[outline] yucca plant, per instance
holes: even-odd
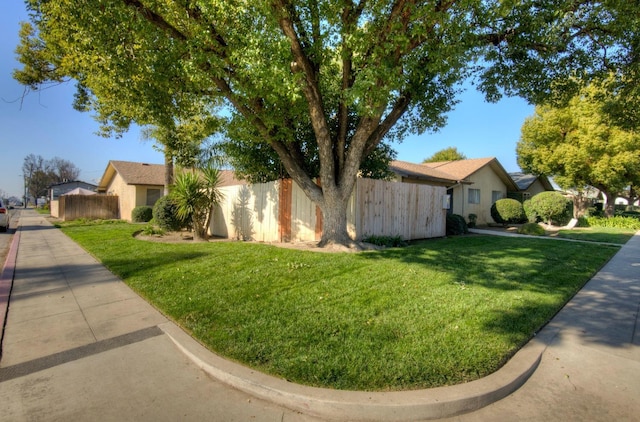
[[[212,210],[223,198],[223,194],[219,191],[220,179],[220,171],[210,166],[197,170],[190,170],[181,172],[176,176],[175,183],[171,192],[171,195],[176,204],[178,217],[186,221],[191,221],[194,238],[194,240],[206,240],[208,237],[208,228],[211,222]]]

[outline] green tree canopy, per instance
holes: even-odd
[[[323,243],[350,243],[346,226],[346,207],[362,162],[384,142],[402,137],[408,131],[419,132],[443,126],[446,113],[453,107],[459,83],[479,68],[480,87],[492,100],[504,93],[524,96],[535,103],[575,89],[582,77],[593,77],[614,67],[622,76],[637,63],[638,34],[637,13],[629,3],[562,0],[556,2],[480,0],[421,2],[406,0],[221,0],[177,2],[166,0],[60,1],[28,0],[33,23],[24,25],[18,52],[24,67],[14,75],[20,82],[35,89],[41,83],[72,78],[78,82],[77,108],[94,110],[99,121],[122,131],[132,122],[170,128],[172,122],[201,114],[214,115],[232,109],[230,120],[241,119],[256,135],[256,149],[269,145],[286,171],[323,212]],[[311,128],[317,148],[308,148],[297,132],[303,128]],[[311,176],[318,173],[321,187]]]
[[[457,150],[457,147],[449,147],[438,151],[431,156],[423,160],[423,163],[436,162],[464,160],[468,158],[465,155]]]
[[[564,189],[574,189],[580,191],[588,185],[597,188],[606,196],[607,202],[606,215],[613,215],[615,196],[630,185],[637,186],[640,181],[640,132],[632,130],[625,130],[612,124],[609,115],[602,112],[603,104],[608,101],[608,94],[603,88],[595,85],[583,90],[580,95],[572,99],[566,107],[556,108],[549,106],[536,107],[535,115],[526,120],[522,128],[522,136],[517,145],[518,163],[524,171],[553,177],[555,182]]]

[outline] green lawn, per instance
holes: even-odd
[[[621,245],[626,243],[634,234],[637,231],[632,229],[614,228],[597,227],[595,228],[576,228],[569,230],[560,230],[557,235],[560,237],[571,239],[587,241],[612,243]]]
[[[409,247],[370,252],[329,254],[280,248],[263,244],[234,242],[179,244],[153,243],[135,239],[132,234],[142,226],[129,224],[73,225],[62,229],[142,295],[215,352],[265,372],[302,384],[342,389],[373,390],[413,389],[449,385],[477,379],[495,371],[542,327],[619,248],[585,243],[554,242],[547,239],[520,239],[492,236],[464,236],[418,242]]]

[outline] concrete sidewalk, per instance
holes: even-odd
[[[129,289],[125,284],[43,217],[30,210],[21,212],[19,229],[14,236],[18,251],[0,362],[0,421],[110,421],[313,421],[313,419],[251,397],[207,376],[180,351],[160,327],[172,324],[160,313]]]
[[[451,420],[607,420],[604,416],[615,416],[616,420],[635,420],[640,414],[640,344],[636,330],[640,297],[640,235],[636,235],[537,337],[500,370],[486,378],[459,386],[408,392],[382,393],[344,392],[300,386],[255,372],[220,358],[206,350],[169,321],[43,217],[30,210],[21,214],[13,286],[0,364],[0,400],[2,420],[214,420],[294,421],[336,420],[415,420],[434,419],[479,409]]]

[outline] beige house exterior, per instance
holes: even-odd
[[[119,204],[119,218],[124,220],[131,221],[131,213],[136,206],[153,206],[158,199],[164,195],[165,171],[166,166],[162,164],[152,164],[136,162],[110,160],[97,188],[97,193],[117,195]],[[220,186],[245,185],[245,181],[240,181],[235,178],[233,171],[222,169]]]
[[[158,199],[163,195],[164,189],[164,179],[165,165],[161,164],[149,164],[145,163],[111,160],[108,164],[97,188],[98,193],[117,195],[119,199],[119,218],[124,220],[131,221],[131,213],[135,207],[144,205],[153,206]]]
[[[407,183],[434,184],[438,186],[446,186],[450,198],[449,213],[462,215],[468,222],[470,213],[477,215],[477,225],[484,225],[494,223],[490,213],[492,204],[499,199],[509,197],[523,192],[520,188],[495,157],[417,164],[398,161],[392,161],[391,168],[397,176],[397,181]],[[532,196],[539,192],[554,189],[546,179],[529,176],[534,178],[526,187],[526,194]]]

